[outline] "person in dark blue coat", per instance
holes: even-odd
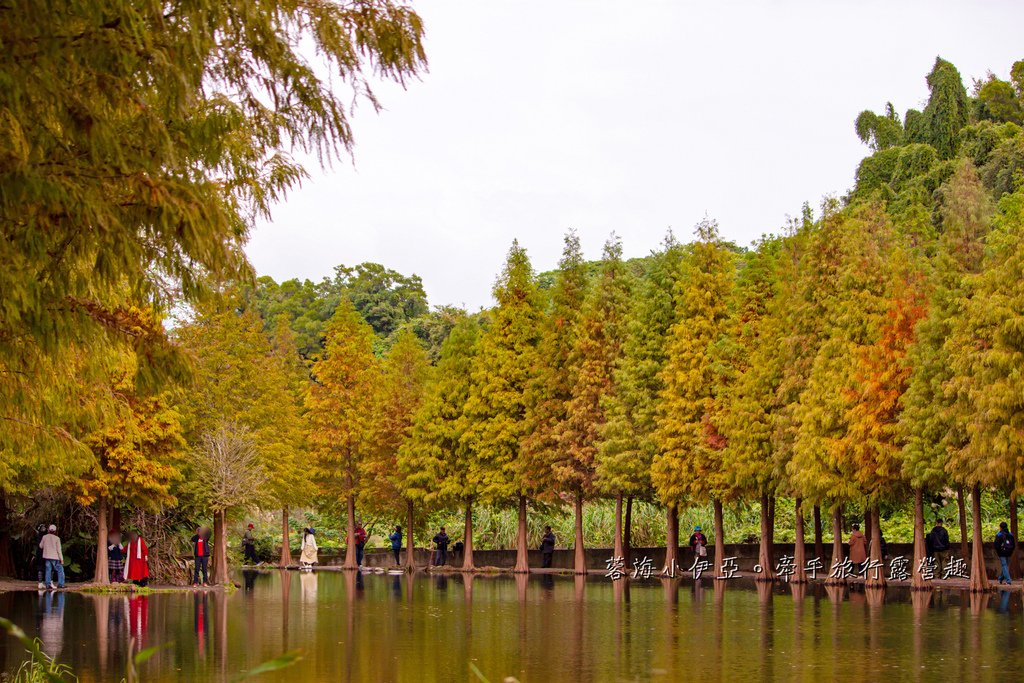
[[[402,529],[400,525],[395,527],[395,531],[388,537],[390,541],[396,565],[401,565],[400,556],[400,552],[402,548],[402,539],[403,541]]]

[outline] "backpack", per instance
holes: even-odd
[[[1005,533],[1001,533],[997,548],[998,553],[1003,556],[1009,556],[1013,553],[1016,543],[1011,533],[1007,532]]]

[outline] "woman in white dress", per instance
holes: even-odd
[[[300,562],[300,567],[306,569],[311,569],[313,565],[318,562],[317,553],[318,549],[315,538],[315,530],[312,528],[305,528],[301,547]]]

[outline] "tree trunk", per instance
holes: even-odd
[[[815,556],[823,560],[824,558],[823,532],[820,505],[814,504],[813,509],[814,538]]]
[[[872,510],[866,508],[864,512],[864,531],[866,544],[870,549],[871,542],[873,535]],[[870,557],[870,550],[869,555]]]
[[[6,496],[0,491],[0,576],[5,577],[16,577],[15,566],[11,552],[10,508],[8,507]],[[33,572],[32,579],[35,580],[35,572]]]
[[[412,572],[416,571],[415,557],[414,553],[415,549],[414,536],[414,504],[412,500],[407,500],[407,524],[408,528],[407,533],[406,556],[406,571]]]
[[[842,505],[837,505],[833,511],[833,535],[832,568],[842,563],[845,557],[842,542]],[[846,580],[831,576],[825,580],[826,585],[840,585],[845,583]]]
[[[623,541],[625,561],[625,566],[631,566],[631,536],[632,518],[633,496],[627,496],[623,536]]]
[[[474,571],[473,544],[472,500],[467,500],[465,507],[465,512],[464,535],[463,542],[464,546],[463,551],[463,563],[462,567],[463,571]]]
[[[865,578],[865,586],[871,588],[885,587],[885,583],[884,566],[882,565],[881,536],[878,507],[869,512],[869,516],[871,527],[871,540],[869,544],[869,557],[871,561],[868,565],[873,566],[877,564],[877,569],[869,569]]]
[[[762,494],[760,502],[760,527],[759,556],[758,563],[762,570],[755,578],[759,581],[773,581],[776,577],[773,562],[771,544],[772,538],[769,495]]]
[[[226,514],[224,510],[214,511],[214,548],[212,580],[214,584],[224,584],[228,583],[228,572],[226,526],[225,518]]]
[[[912,575],[912,587],[917,590],[929,589],[930,582],[922,573],[922,564],[926,556],[923,505],[923,490],[918,487],[915,491],[914,506],[914,539]]]
[[[725,553],[724,548],[724,536],[723,507],[720,499],[715,498],[713,502],[714,526],[714,576],[717,578],[723,576],[722,566]]]
[[[97,520],[98,524],[97,533],[97,540],[96,563],[94,575],[94,582],[100,584],[109,584],[108,553],[108,529],[107,525],[108,517],[108,501],[107,497],[101,495],[98,499],[98,503]]]
[[[587,573],[586,561],[583,532],[583,496],[579,493],[575,498],[575,541],[574,564],[574,573],[581,575]]]
[[[670,505],[667,509],[667,530],[665,564],[664,571],[673,576],[679,571],[679,524],[678,513],[676,505]]]
[[[613,557],[625,559],[623,539],[623,497],[621,493],[617,493],[615,501],[614,540]]]
[[[769,519],[768,534],[769,548],[773,550],[774,542],[775,523],[776,515],[776,498],[773,496],[769,496],[769,500],[768,519]]]
[[[968,541],[967,515],[966,513],[965,496],[963,487],[959,487],[957,491],[957,497],[959,516],[959,522],[961,537],[961,555],[966,562],[970,557],[970,553]]]
[[[282,567],[288,567],[292,562],[290,546],[289,508],[283,506],[282,511],[282,540],[279,565]]]
[[[355,548],[353,541],[355,533],[355,498],[353,494],[349,494],[346,503],[346,546],[345,559],[341,569],[348,570],[358,570]]]
[[[1010,496],[1009,521],[1010,531],[1015,541],[1013,554],[1009,560],[1011,577],[1015,579],[1020,579],[1022,574],[1020,560],[1018,529],[1018,504],[1016,495]]]
[[[972,491],[973,541],[973,549],[971,559],[970,586],[971,592],[984,592],[990,590],[990,585],[985,564],[981,518],[981,493],[979,484],[975,484]]]
[[[790,580],[796,583],[806,583],[806,553],[805,540],[804,517],[801,497],[795,498],[795,535],[794,558],[794,572]]]
[[[527,542],[527,498],[520,495],[518,503],[518,523],[517,546],[517,558],[514,572],[519,573],[526,573],[530,572]]]

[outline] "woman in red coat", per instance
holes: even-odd
[[[125,578],[137,585],[143,587],[147,585],[149,576],[148,549],[144,541],[137,532],[131,531],[129,537],[129,541],[125,555],[124,572]]]

